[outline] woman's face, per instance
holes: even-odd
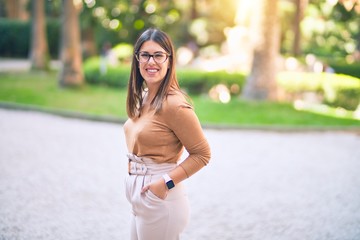
[[[166,74],[169,67],[169,61],[168,54],[159,44],[155,42],[150,40],[143,43],[138,53],[139,67],[140,72],[146,83],[148,87],[159,86],[161,82],[165,77]]]

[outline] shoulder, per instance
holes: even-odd
[[[198,122],[197,117],[192,105],[188,102],[189,98],[185,94],[180,91],[173,91],[168,94],[163,104],[162,109],[158,116],[172,129],[180,129],[189,125],[193,125]]]
[[[192,108],[192,106],[189,102],[185,94],[179,90],[171,90],[168,94],[164,101],[164,110],[167,110],[168,108],[172,109],[175,108],[175,109],[180,107],[191,108]]]

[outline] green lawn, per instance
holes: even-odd
[[[89,85],[83,87],[79,89],[66,89],[58,87],[56,72],[50,73],[32,73],[8,74],[0,73],[0,101],[34,105],[56,109],[75,111],[98,115],[106,115],[124,118],[126,113],[125,106],[126,92],[122,90],[104,87],[97,87]]]
[[[126,89],[119,89],[109,88],[105,86],[97,86],[87,85],[78,89],[63,89],[58,87],[56,72],[46,73],[27,73],[0,73],[0,102],[7,102],[32,105],[54,109],[73,111],[99,116],[110,116],[122,119],[126,119],[125,101],[126,101]],[[345,118],[340,118],[333,115],[327,115],[295,110],[291,104],[263,102],[250,102],[234,99],[230,103],[226,104],[214,102],[206,96],[192,96],[196,111],[202,124],[233,126],[258,127],[260,126],[289,127],[350,127],[348,126],[360,127],[360,120]]]

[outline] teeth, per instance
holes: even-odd
[[[157,70],[155,69],[149,69],[146,71],[153,73],[157,72]]]

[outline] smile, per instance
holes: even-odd
[[[160,70],[151,68],[150,70],[150,68],[145,70],[150,73],[155,73],[159,71]]]

